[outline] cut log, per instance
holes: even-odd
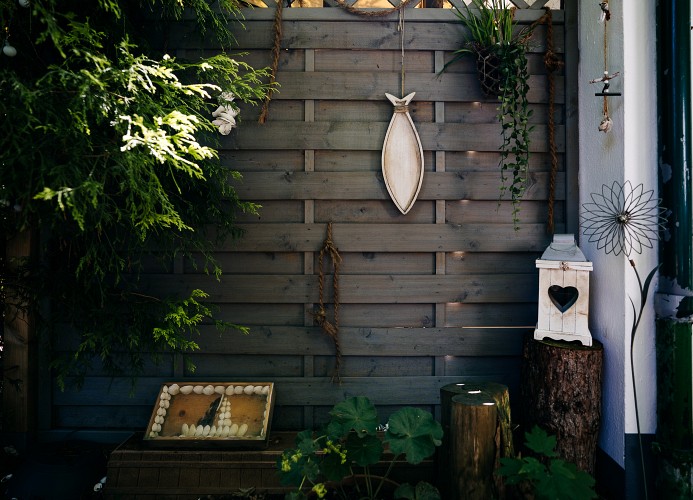
[[[443,443],[439,449],[438,472],[438,484],[442,498],[483,498],[491,490],[495,496],[485,498],[502,498],[505,488],[502,479],[492,473],[499,465],[501,457],[514,456],[508,388],[504,385],[492,382],[461,382],[447,385],[441,388],[441,419],[444,432]],[[487,427],[493,427],[492,439],[488,441],[488,436],[484,437]],[[489,471],[486,462],[488,454],[492,454],[492,462]]]
[[[521,385],[523,408],[522,421],[527,431],[536,425],[557,438],[556,451],[561,458],[574,464],[583,471],[593,474],[601,414],[601,385],[603,350],[602,344],[595,340],[591,348],[575,343],[547,340],[536,340],[526,337],[523,350],[522,381]]]

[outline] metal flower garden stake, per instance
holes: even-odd
[[[628,260],[636,276],[640,291],[639,306],[629,297],[633,310],[633,321],[630,342],[630,361],[637,429],[645,495],[647,499],[647,489],[643,451],[640,427],[633,359],[633,349],[636,333],[640,323],[647,300],[650,285],[659,265],[655,266],[648,274],[643,281],[634,261],[630,257],[633,252],[641,254],[644,248],[653,248],[654,242],[658,240],[658,230],[664,227],[664,209],[659,204],[660,200],[655,198],[653,190],[645,191],[642,183],[634,188],[628,180],[622,185],[615,181],[611,186],[603,185],[601,193],[591,193],[592,202],[583,204],[584,213],[582,214],[583,232],[588,237],[590,242],[596,242],[598,249],[604,250],[607,255],[612,253],[617,256],[623,253]]]

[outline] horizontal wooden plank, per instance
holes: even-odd
[[[534,303],[482,304],[452,303],[445,303],[444,308],[445,323],[443,326],[449,327],[462,325],[468,327],[492,327],[535,328],[537,320],[537,305],[536,298]]]
[[[378,200],[314,200],[314,222],[331,222],[335,223],[342,222],[407,224],[412,223],[427,224],[433,224],[436,220],[436,205],[435,200],[418,199],[405,218],[401,217],[401,213],[389,197]]]
[[[232,181],[235,190],[241,199],[254,200],[386,200],[390,200],[381,172],[245,172],[240,180]],[[499,197],[500,174],[492,172],[426,172],[417,200],[490,200],[497,201]],[[544,172],[529,172],[524,200],[543,200],[548,199],[549,174]],[[564,173],[558,173],[556,181],[556,200],[564,199]]]
[[[280,87],[273,96],[273,100],[318,99],[338,99],[347,101],[358,100],[383,100],[385,92],[397,95],[401,92],[401,76],[399,72],[385,73],[322,72],[292,72],[278,71],[276,79]],[[409,73],[406,77],[406,92],[416,92],[415,100],[427,102],[482,102],[497,103],[496,98],[487,98],[482,94],[476,74],[447,72],[442,74],[430,73]],[[529,81],[528,99],[530,103],[539,103],[546,102],[548,98],[548,89],[545,75],[531,75]],[[557,75],[554,80],[556,90],[555,103],[564,103],[564,78]]]
[[[341,275],[339,281],[339,303],[431,303],[455,302],[472,303],[495,302],[526,302],[536,300],[538,277],[537,273],[512,275],[492,274],[470,274],[450,276],[440,275]],[[194,289],[203,288],[209,295],[209,301],[219,303],[317,303],[319,299],[319,288],[318,275],[225,275],[218,281],[199,275],[149,275],[146,279],[145,291],[156,296],[188,294]],[[325,297],[333,297],[332,278],[329,274],[325,279],[324,289]]]
[[[356,149],[381,151],[388,123],[382,122],[275,122],[270,119],[265,125],[247,123],[236,129],[222,140],[222,148],[233,149],[297,150],[316,149],[351,150]],[[445,151],[488,151],[497,152],[501,144],[500,128],[499,124],[415,123],[424,150]],[[547,133],[547,125],[536,125],[530,134],[530,152],[548,152]],[[564,126],[560,125],[555,127],[557,152],[564,152]]]
[[[353,15],[347,20],[318,21],[285,19],[283,14],[281,48],[286,49],[304,49],[308,48],[323,49],[337,48],[342,49],[399,50],[402,42],[401,35],[397,28],[398,22],[397,16],[388,19],[380,16],[365,18],[357,18]],[[469,33],[450,10],[444,9],[441,19],[433,22],[407,18],[403,41],[406,50],[430,50],[451,51],[458,50]],[[271,48],[273,19],[253,19],[242,24],[234,23],[228,27],[237,41],[240,49]],[[179,22],[178,29],[166,32],[168,46],[192,49],[210,49],[218,47],[218,41],[210,37],[202,38],[192,23]],[[545,44],[545,26],[537,29],[533,36],[533,44],[529,46],[531,51],[543,52]],[[558,22],[554,22],[554,44],[556,52],[562,52],[564,46],[562,25]],[[162,45],[161,37],[165,34],[153,28],[152,35],[158,35],[154,44]],[[285,9],[283,13],[293,12],[293,9]]]
[[[544,224],[521,224],[520,230],[515,230],[511,224],[355,224],[333,224],[333,241],[341,252],[442,252],[453,251],[494,252],[543,251],[551,241]],[[244,231],[243,237],[238,240],[228,242],[218,247],[218,251],[255,251],[262,252],[285,251],[319,251],[323,244],[326,233],[326,224],[239,224],[239,228]]]
[[[520,356],[522,348],[522,337],[531,330],[526,329],[498,328],[366,328],[340,327],[340,340],[343,356],[401,356],[405,357],[430,356]],[[328,356],[334,354],[334,346],[330,338],[317,326],[268,326],[264,327],[252,327],[249,335],[239,335],[233,332],[221,334],[208,327],[204,327],[198,340],[203,356],[212,354],[257,355],[272,353],[271,359],[276,355],[319,355]]]
[[[354,15],[342,9],[333,7],[329,8],[300,8],[284,9],[282,13],[283,19],[287,21],[336,21],[355,20]],[[457,18],[452,10],[433,8],[420,9],[416,8],[406,10],[406,22],[445,22],[456,21]],[[259,20],[273,20],[275,13],[274,9],[255,8],[241,9],[241,17],[247,22]],[[517,22],[525,24],[536,21],[544,14],[543,10],[518,9],[515,14]],[[563,23],[565,15],[563,10],[552,10],[552,16],[555,24]],[[383,17],[384,19],[397,20],[398,13],[394,12]],[[381,9],[361,9],[365,12],[376,11]]]
[[[366,396],[376,405],[417,405],[440,404],[440,388],[451,383],[468,382],[488,380],[490,376],[414,376],[412,377],[343,377],[339,383],[333,382],[330,377],[261,377],[254,380],[229,380],[229,382],[241,382],[245,383],[271,381],[275,383],[276,405],[307,406],[320,405],[331,406],[349,397]],[[63,392],[57,390],[54,394],[54,402],[55,406],[74,405],[83,405],[86,400],[92,405],[119,406],[149,405],[153,409],[160,385],[173,380],[160,378],[139,378],[135,391],[131,394],[129,379],[105,377],[94,377],[86,380],[80,391],[71,385]],[[186,380],[192,383],[219,382],[217,378],[200,377],[174,380],[179,383]],[[493,380],[502,384],[501,380]]]

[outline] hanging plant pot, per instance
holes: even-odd
[[[474,51],[476,54],[476,65],[478,77],[482,92],[487,97],[497,98],[500,93],[501,75],[500,67],[501,61],[497,54],[487,48],[481,47],[476,47]]]

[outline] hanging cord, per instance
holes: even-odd
[[[319,269],[319,307],[317,312],[312,314],[316,322],[322,329],[333,341],[335,348],[335,366],[332,378],[333,382],[341,382],[340,371],[342,354],[339,339],[339,266],[341,262],[341,257],[332,240],[332,222],[327,224],[327,236],[321,249],[319,255],[318,263]],[[324,282],[325,274],[323,264],[323,260],[326,253],[332,261],[333,269],[334,311],[334,325],[327,320],[327,316],[324,304]]]
[[[404,9],[400,9],[399,12],[398,30],[400,34],[401,65],[401,97],[405,97],[405,66],[404,33]]]
[[[548,209],[547,230],[548,233],[553,233],[555,228],[554,205],[555,201],[556,181],[558,166],[558,159],[556,142],[555,137],[555,120],[554,116],[555,92],[555,87],[554,72],[559,70],[565,64],[559,58],[554,50],[552,12],[549,7],[545,7],[545,14],[539,19],[532,24],[532,30],[536,25],[543,24],[547,24],[546,39],[546,50],[544,56],[544,64],[547,71],[548,88],[549,96],[548,121],[548,128],[549,150],[551,158],[551,165],[549,181]]]
[[[607,21],[606,17],[604,22],[603,43],[603,56],[604,76],[608,75],[607,58],[608,47],[607,26]],[[609,113],[607,96],[605,95],[603,98],[603,112],[604,118],[609,118]]]
[[[271,51],[271,63],[269,85],[258,121],[261,125],[265,123],[269,115],[269,106],[272,96],[278,68],[282,37],[282,22],[283,0],[277,0],[277,5],[274,18],[273,29],[273,45]]]

